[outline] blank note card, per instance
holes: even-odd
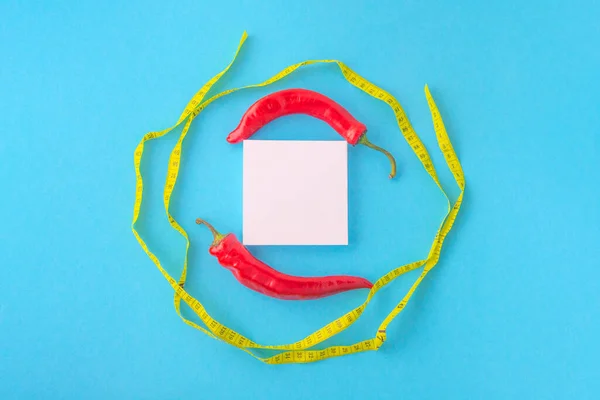
[[[245,140],[243,146],[243,243],[247,245],[348,245],[348,233],[347,143],[343,141],[299,141]]]

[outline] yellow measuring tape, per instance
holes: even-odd
[[[461,192],[456,202],[452,206],[438,179],[437,174],[427,150],[414,130],[398,101],[389,93],[366,80],[339,60],[310,60],[289,66],[264,82],[224,91],[204,100],[211,88],[232,66],[247,37],[244,32],[234,57],[227,67],[204,85],[192,98],[174,126],[161,131],[146,133],[136,148],[134,154],[134,164],[136,176],[136,191],[132,227],[133,233],[141,246],[175,291],[174,298],[175,309],[184,322],[213,338],[221,340],[242,350],[259,360],[269,364],[306,363],[365,351],[378,350],[386,339],[386,328],[404,308],[420,283],[439,260],[441,249],[445,238],[450,231],[461,206],[465,185],[463,171],[446,131],[438,109],[426,85],[425,94],[431,113],[438,144]],[[258,344],[212,318],[202,304],[184,289],[187,274],[188,254],[190,243],[187,233],[172,216],[169,211],[170,200],[178,177],[183,142],[194,119],[210,104],[220,98],[240,90],[266,86],[281,79],[304,66],[319,63],[336,63],[346,80],[369,95],[386,103],[392,108],[403,136],[447,200],[447,212],[436,234],[428,256],[424,259],[401,266],[387,273],[375,282],[364,303],[301,340],[291,344],[275,345],[264,345]],[[186,247],[182,273],[178,281],[170,276],[140,236],[135,227],[139,216],[143,192],[143,181],[140,168],[145,143],[169,133],[182,124],[183,128],[180,136],[170,155],[164,192],[164,205],[170,225],[186,239]],[[333,346],[318,350],[309,349],[348,328],[360,317],[375,293],[401,275],[424,265],[423,271],[399,303],[382,322],[372,338],[347,346]],[[186,303],[201,320],[205,328],[186,318],[181,314],[181,300]],[[255,349],[280,350],[279,354],[264,358],[254,353]]]

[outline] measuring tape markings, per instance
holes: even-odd
[[[385,342],[387,326],[405,306],[420,283],[438,261],[443,241],[450,230],[462,203],[462,199],[465,183],[462,169],[447,134],[439,112],[427,87],[425,93],[432,116],[437,141],[448,165],[461,191],[459,198],[451,208],[449,199],[440,183],[428,153],[409,121],[401,106],[392,95],[363,78],[341,62],[336,60],[309,60],[288,67],[262,83],[227,90],[202,101],[213,85],[227,72],[234,62],[247,36],[244,32],[234,57],[227,67],[208,82],[198,91],[186,106],[177,123],[173,127],[160,131],[146,134],[136,148],[134,155],[134,163],[136,174],[136,196],[132,229],[142,248],[169,282],[175,291],[174,300],[176,311],[185,323],[205,333],[212,338],[219,339],[237,347],[263,362],[271,364],[310,362],[343,355],[378,349]],[[221,324],[210,316],[202,304],[185,291],[184,286],[187,273],[188,252],[190,244],[187,233],[169,213],[169,204],[179,171],[182,143],[194,118],[212,102],[227,95],[243,89],[266,86],[285,77],[303,66],[318,63],[336,63],[347,81],[373,97],[385,102],[392,108],[403,136],[447,200],[448,210],[436,235],[427,259],[415,262],[396,268],[377,280],[363,304],[303,339],[292,344],[268,346],[260,345]],[[140,165],[145,142],[163,136],[186,121],[178,141],[170,155],[164,193],[164,205],[170,225],[182,235],[186,241],[186,248],[183,271],[178,282],[169,275],[141,238],[135,228],[142,200],[143,186]],[[375,337],[349,346],[331,346],[322,350],[305,350],[332,337],[351,326],[360,316],[376,292],[402,274],[417,268],[425,264],[423,271],[403,298],[384,320],[380,326]],[[181,298],[199,316],[209,330],[185,318],[180,311]],[[290,350],[268,358],[257,357],[250,349]]]

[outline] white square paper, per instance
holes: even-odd
[[[243,233],[242,238],[244,245],[348,245],[348,235],[347,143],[343,141],[299,141],[245,140],[243,144]]]

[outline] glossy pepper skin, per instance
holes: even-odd
[[[286,89],[266,96],[260,99],[251,106],[243,116],[237,128],[228,135],[227,139],[228,143],[237,143],[247,139],[266,124],[280,117],[292,114],[305,114],[319,119],[329,124],[332,128],[352,145],[356,145],[363,134],[367,131],[367,127],[352,116],[348,111],[328,97],[316,92],[304,89]]]
[[[319,119],[327,123],[351,145],[362,144],[385,154],[390,161],[392,169],[390,175],[390,179],[396,175],[396,162],[392,155],[387,151],[369,142],[366,135],[367,128],[364,124],[357,120],[344,108],[333,100],[317,92],[305,89],[295,88],[278,91],[263,97],[254,103],[243,115],[239,124],[226,138],[229,143],[238,143],[249,138],[265,125],[278,118],[293,114],[305,114]]]
[[[230,233],[225,235],[218,233],[209,223],[197,218],[196,223],[206,225],[213,232],[214,240],[209,249],[209,253],[217,258],[218,262],[224,267],[231,271],[235,278],[243,285],[255,291],[271,297],[286,300],[303,300],[316,299],[355,289],[371,289],[372,283],[363,278],[343,275],[319,277],[301,277],[284,274],[270,267],[253,256],[237,239],[234,235]]]

